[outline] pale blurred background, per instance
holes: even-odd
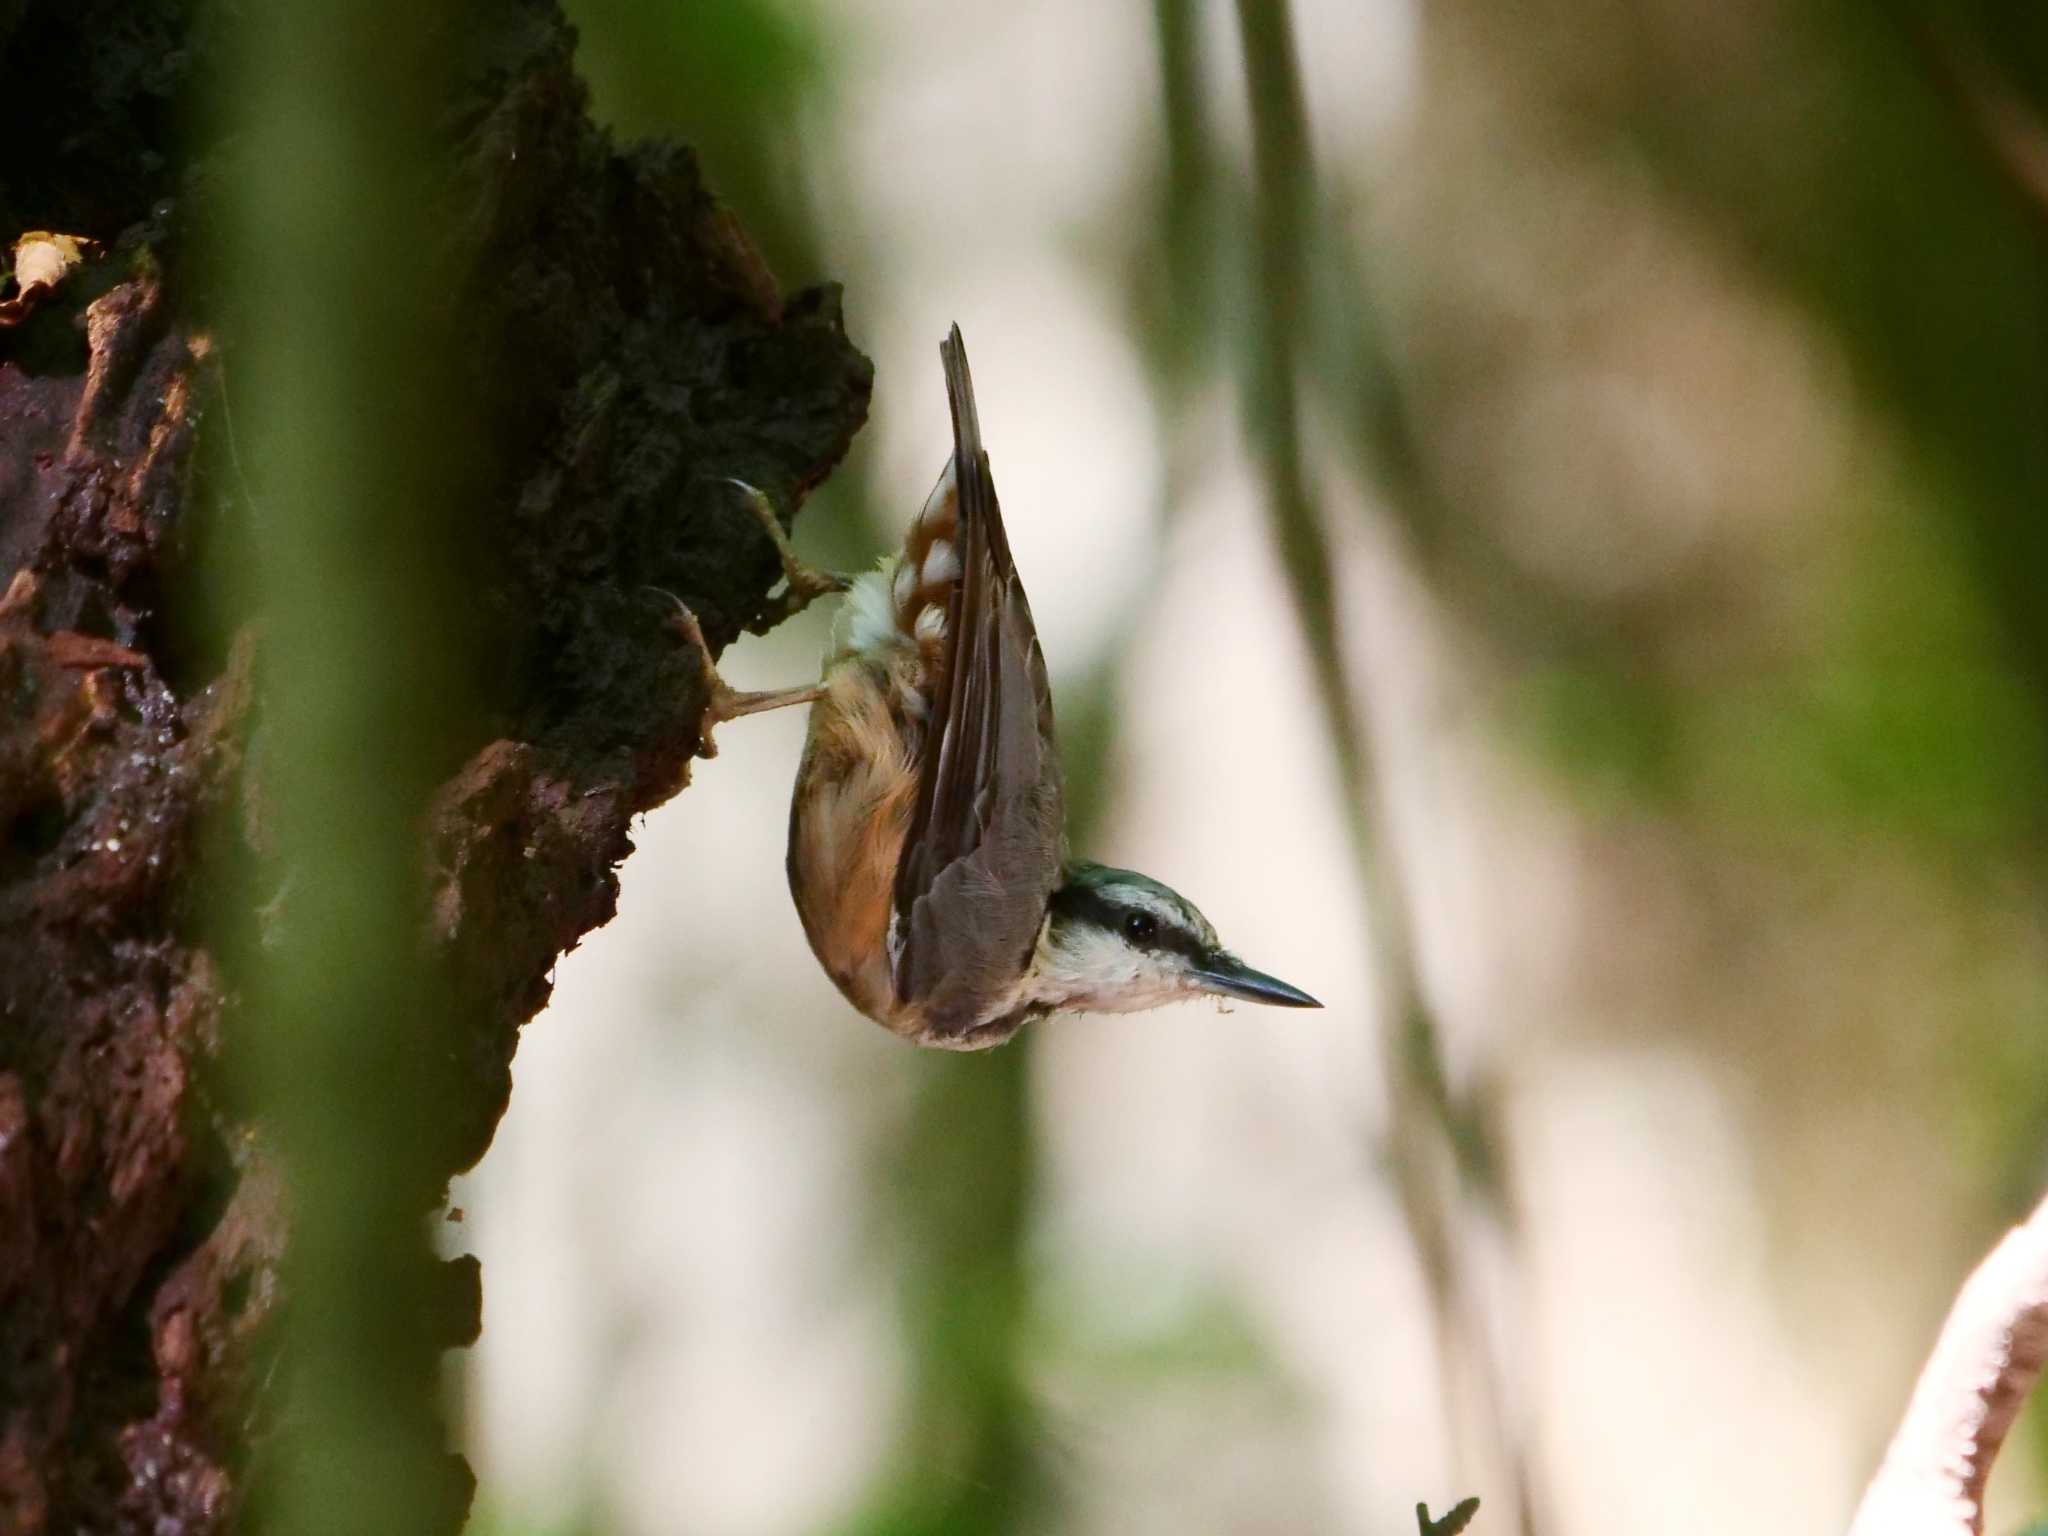
[[[786,807],[805,722],[793,711],[729,725],[689,790],[643,824],[616,920],[561,963],[554,1004],[524,1032],[512,1106],[448,1236],[484,1259],[485,1332],[461,1368],[483,1533],[1267,1533],[1411,1531],[1413,1505],[1482,1497],[1475,1532],[1813,1533],[1842,1527],[1960,1275],[2042,1181],[2048,1086],[2043,900],[2048,628],[2035,606],[2048,434],[2048,228],[1980,105],[2048,78],[2039,22],[1904,6],[1345,0],[1268,3],[936,0],[584,0],[572,6],[601,117],[692,141],[785,282],[843,281],[849,331],[877,365],[873,416],[849,463],[798,521],[798,544],[829,564],[863,565],[900,533],[949,451],[936,342],[962,324],[1012,537],[1052,669],[1087,850],[1185,890],[1247,959],[1322,996],[1323,1013],[1201,1008],[1048,1023],[993,1056],[918,1054],[852,1013],[810,959],[782,878]],[[739,686],[783,685],[815,671],[824,606],[725,659]],[[2042,1504],[2043,1437],[2025,1428],[1994,1483],[1994,1529]],[[1292,58],[1308,131],[1287,132]]]

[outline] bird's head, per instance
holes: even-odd
[[[1053,897],[1032,967],[1037,999],[1055,1011],[1130,1012],[1202,995],[1295,1007],[1320,1007],[1316,1000],[1300,990],[1249,967],[1221,947],[1213,927],[1190,902],[1160,882],[1131,871],[1089,863],[1071,864]]]

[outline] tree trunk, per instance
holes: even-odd
[[[196,0],[0,0],[0,241],[32,228],[93,237],[107,248],[0,331],[0,1191],[0,1532],[215,1532],[236,1524],[289,1411],[293,1206],[257,1099],[243,1090],[237,1058],[265,1025],[241,984],[241,963],[290,908],[293,873],[268,867],[261,694],[263,613],[224,594],[220,570],[262,525],[262,486],[245,481],[233,435],[237,344],[204,250],[237,151],[192,125],[222,79],[213,15]],[[435,252],[485,453],[470,502],[447,509],[466,569],[459,601],[486,633],[457,748],[422,830],[428,949],[447,986],[434,1018],[434,1125],[416,1203],[421,1234],[448,1178],[480,1157],[507,1102],[517,1028],[545,1002],[554,959],[612,914],[630,821],[685,782],[702,700],[693,661],[646,586],[685,595],[718,645],[761,618],[778,569],[768,542],[720,477],[742,475],[791,508],[834,467],[864,419],[872,370],[843,334],[835,289],[783,296],[684,148],[615,149],[591,123],[560,15],[533,2],[489,8],[464,39],[464,95],[447,106],[446,249]],[[442,1266],[417,1334],[425,1356],[475,1337],[478,1278],[466,1264]],[[460,1527],[467,1474],[453,1461],[434,1530]]]

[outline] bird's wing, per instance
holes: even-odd
[[[1059,871],[1063,805],[1048,679],[1025,593],[1015,570],[980,433],[967,359],[957,325],[941,347],[953,427],[961,576],[948,607],[942,674],[921,763],[917,799],[896,879],[896,988],[903,1002],[925,1005],[931,1029],[967,1028],[1022,973]]]

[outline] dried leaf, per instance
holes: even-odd
[[[99,254],[99,243],[86,237],[42,231],[25,232],[14,244],[11,283],[0,278],[0,328],[18,324],[30,314],[41,297],[56,288],[79,264]]]

